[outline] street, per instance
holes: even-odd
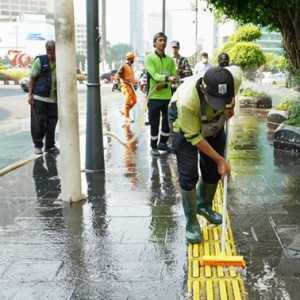
[[[31,155],[33,152],[33,146],[30,133],[30,110],[27,101],[27,93],[23,92],[20,86],[16,85],[2,85],[0,88],[0,150],[1,148],[0,157],[0,169],[19,160],[24,159]],[[102,87],[102,99],[103,107],[112,101],[118,99],[122,99],[117,92],[111,93],[111,86],[104,84]],[[86,101],[86,88],[85,84],[78,84],[78,95],[79,111],[80,115],[85,114],[86,109],[85,105]],[[79,119],[83,121],[80,123],[81,133],[85,128],[84,117]]]

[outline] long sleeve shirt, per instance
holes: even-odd
[[[168,81],[168,76],[176,76],[176,67],[174,62],[172,58],[167,55],[161,56],[155,52],[146,56],[145,61],[145,68],[148,73],[149,77],[149,86],[148,90],[149,90],[148,98],[152,100],[170,100],[171,96],[172,96],[171,85]]]
[[[173,124],[173,131],[178,133],[182,132],[187,140],[193,145],[195,145],[202,141],[204,138],[201,132],[202,131],[201,108],[201,103],[196,87],[196,83],[199,79],[194,77],[189,79],[182,83],[176,91],[171,100],[171,105],[175,100],[177,108],[177,118]],[[224,110],[215,111],[207,104],[205,107],[205,115],[208,122],[224,112]]]

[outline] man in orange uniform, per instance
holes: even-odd
[[[134,106],[135,105],[137,100],[135,91],[134,86],[137,82],[135,78],[134,71],[132,66],[134,62],[135,57],[134,53],[130,52],[129,51],[126,55],[126,62],[121,66],[116,75],[116,78],[120,80],[121,82],[121,90],[125,98],[125,102],[124,111],[122,112],[123,116],[124,114],[125,122],[129,122],[131,121],[130,116],[130,111]]]

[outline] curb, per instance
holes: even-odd
[[[0,170],[0,177],[1,177],[14,170],[23,166],[27,164],[33,160],[34,160],[40,156],[42,155],[33,155],[26,159],[20,160],[8,166],[1,169]]]

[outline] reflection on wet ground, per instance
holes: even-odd
[[[248,286],[250,299],[298,299],[300,284],[300,244],[299,240],[300,230],[300,157],[283,152],[274,151],[272,145],[272,128],[267,128],[265,115],[262,111],[250,110],[241,110],[240,115],[233,120],[232,127],[230,156],[233,172],[231,180],[229,193],[231,217],[237,246],[239,250],[246,258],[248,267],[245,273],[246,282]]]
[[[177,191],[176,167],[174,158],[165,156],[152,160],[150,155],[148,127],[140,136],[137,142],[125,147],[111,138],[106,139],[106,174],[84,174],[83,179],[87,188],[87,202],[69,205],[63,204],[57,201],[60,189],[59,170],[59,162],[55,156],[45,156],[6,176],[1,179],[1,204],[3,208],[0,213],[0,299],[20,298],[27,299],[184,299],[186,277],[186,247],[184,237],[184,219]],[[120,119],[117,108],[120,102],[112,103],[108,111],[104,105],[105,127],[117,133],[124,139],[131,139],[135,125],[124,127],[114,121]]]
[[[0,227],[0,299],[152,299],[185,299],[186,287],[186,247],[184,239],[184,218],[181,206],[176,171],[176,164],[173,156],[150,157],[149,131],[146,126],[139,136],[137,142],[125,147],[110,137],[106,137],[106,174],[83,174],[83,180],[87,190],[87,201],[70,205],[56,201],[60,191],[59,164],[57,156],[45,156],[1,178],[0,190],[1,196]],[[231,219],[239,252],[246,257],[248,266],[245,275],[249,290],[249,299],[297,299],[300,283],[298,251],[299,247],[300,177],[300,159],[274,152],[268,138],[265,122],[266,114],[245,110],[232,122],[231,149],[230,155],[233,171],[229,192]],[[134,125],[122,127],[119,122],[119,108],[123,104],[117,100],[103,107],[105,129],[116,133],[129,141],[136,129]]]

